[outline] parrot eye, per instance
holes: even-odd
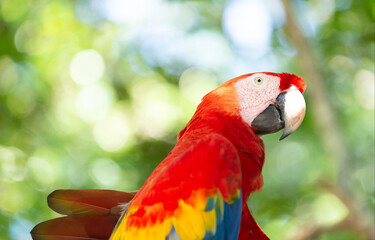
[[[263,83],[263,79],[259,77],[257,77],[254,79],[254,83],[257,85],[261,85]]]

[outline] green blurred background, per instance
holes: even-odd
[[[307,103],[307,115],[300,129],[285,140],[279,142],[280,132],[264,137],[266,148],[266,162],[264,168],[264,186],[262,191],[251,196],[248,203],[255,218],[271,239],[369,239],[373,237],[374,187],[374,25],[373,0],[333,0],[211,0],[207,1],[117,0],[0,0],[0,239],[31,239],[28,233],[36,223],[59,216],[47,208],[46,197],[51,191],[62,188],[85,189],[99,188],[129,191],[137,190],[155,167],[176,144],[176,136],[190,118],[203,95],[223,82],[239,75],[256,71],[293,72],[304,78],[308,87],[305,95]]]

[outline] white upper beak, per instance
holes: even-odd
[[[284,108],[282,112],[282,117],[285,123],[285,126],[284,131],[280,139],[281,140],[288,136],[298,128],[301,124],[304,118],[306,110],[306,104],[304,98],[302,94],[299,90],[295,89],[288,91],[284,94]]]

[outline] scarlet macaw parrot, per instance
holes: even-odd
[[[249,196],[252,192],[260,190],[263,184],[262,171],[264,160],[264,144],[259,136],[285,129],[280,139],[285,138],[299,127],[305,115],[305,102],[302,94],[305,89],[304,79],[292,74],[263,72],[243,75],[228,81],[206,95],[202,100],[192,118],[178,136],[178,142],[171,152],[152,173],[137,193],[128,193],[106,190],[57,190],[48,197],[49,206],[57,212],[71,216],[50,220],[36,226],[31,233],[34,240],[61,239],[103,239],[120,240],[147,239],[180,239],[184,240],[219,239],[227,240],[242,239],[268,239],[252,217],[246,203]]]

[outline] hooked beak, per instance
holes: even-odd
[[[280,138],[280,140],[284,139],[292,133],[299,127],[303,120],[305,115],[306,107],[305,101],[301,92],[293,89],[294,90],[287,91],[280,93],[276,99],[275,103],[270,105],[261,113],[254,119],[251,125],[257,128],[255,131],[256,134],[260,135],[272,133],[276,132],[284,128],[284,132]]]

